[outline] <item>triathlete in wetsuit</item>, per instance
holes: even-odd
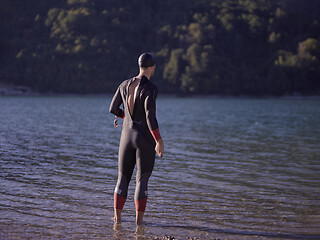
[[[147,198],[147,187],[149,178],[152,172],[155,160],[155,151],[161,157],[164,149],[163,142],[160,135],[156,115],[156,100],[158,92],[157,88],[149,79],[154,74],[155,66],[155,61],[152,55],[148,53],[145,53],[140,56],[138,61],[140,69],[140,74],[136,77],[126,80],[120,84],[112,100],[110,107],[110,112],[124,119],[120,142],[118,162],[119,166],[119,173],[114,195],[115,221],[119,222],[121,217],[121,212],[127,197],[128,186],[132,176],[135,165],[137,165],[135,198],[136,214],[136,224],[142,224],[143,215],[145,211]],[[123,104],[124,110],[119,107]]]

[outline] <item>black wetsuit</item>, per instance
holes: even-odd
[[[144,76],[143,76],[140,81],[136,94],[132,116],[129,111],[128,100],[129,86],[136,78],[125,80],[118,88],[112,100],[110,107],[110,112],[124,119],[120,142],[118,159],[119,163],[119,172],[117,184],[115,190],[115,208],[122,209],[127,195],[128,186],[132,176],[135,165],[137,165],[135,200],[137,211],[145,211],[147,195],[147,187],[149,178],[152,172],[155,160],[155,141],[161,138],[158,127],[158,123],[156,117],[156,100],[158,91],[157,87]],[[124,111],[120,107],[122,103],[124,107]]]

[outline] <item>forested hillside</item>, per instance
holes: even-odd
[[[149,51],[155,55],[157,62],[157,71],[154,80],[162,93],[241,95],[249,95],[320,94],[320,1],[315,0],[117,0],[2,0],[0,4],[1,25],[0,29],[1,39],[0,83],[28,86],[39,92],[78,93],[112,93],[121,81],[137,74],[137,58],[142,52]]]

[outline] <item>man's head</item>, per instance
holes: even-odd
[[[140,72],[146,72],[150,73],[150,76],[152,76],[154,75],[155,67],[156,63],[154,57],[149,53],[144,53],[142,54],[141,54],[138,60],[138,64],[140,69]]]
[[[144,53],[142,54],[141,54],[138,60],[139,67],[142,68],[152,67],[156,64],[153,56],[149,53]]]

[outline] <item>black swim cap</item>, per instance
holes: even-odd
[[[138,60],[139,67],[145,68],[154,66],[156,63],[154,57],[149,53],[144,53],[142,54],[141,54]]]

